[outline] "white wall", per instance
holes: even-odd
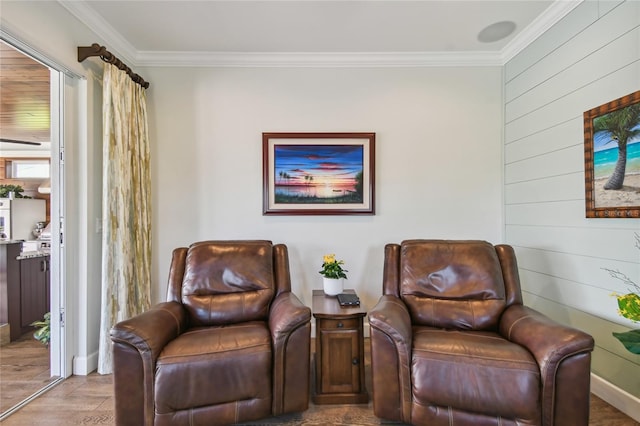
[[[505,66],[505,198],[506,242],[516,247],[526,303],[562,322],[581,328],[595,336],[596,348],[593,354],[592,372],[636,397],[640,397],[640,358],[628,352],[611,335],[611,331],[627,331],[632,324],[617,315],[617,304],[612,292],[627,292],[626,286],[610,277],[602,268],[618,269],[640,284],[640,254],[634,246],[634,232],[640,232],[640,219],[585,219],[583,112],[640,89],[640,1],[590,1],[583,3]]]
[[[477,238],[499,243],[502,237],[501,143],[502,75],[499,67],[470,68],[338,69],[322,68],[154,68],[143,71],[151,86],[149,93],[152,151],[154,237],[153,241],[155,300],[164,299],[171,249],[206,239],[262,238],[285,243],[289,246],[293,289],[309,305],[312,289],[321,288],[320,266],[323,253],[334,253],[346,262],[348,287],[356,288],[364,302],[371,307],[381,294],[383,244],[409,238]],[[372,216],[262,216],[262,132],[309,132],[376,132],[376,214]]]

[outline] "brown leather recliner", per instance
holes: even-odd
[[[167,301],[140,315],[117,324],[112,330],[116,425],[217,425],[248,421],[307,409],[309,400],[311,312],[291,291],[287,246],[282,244],[274,245],[269,241],[204,241],[173,250]]]
[[[410,240],[385,246],[383,296],[369,314],[374,411],[377,417],[419,425],[587,425],[589,416],[590,364],[594,342],[592,337],[580,331],[555,323],[540,313],[523,305],[516,258],[511,246],[478,241]]]

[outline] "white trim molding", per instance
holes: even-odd
[[[595,395],[616,408],[638,422],[640,422],[640,399],[617,387],[611,383],[592,373],[591,376],[591,392]]]
[[[98,352],[94,351],[86,356],[78,356],[74,357],[72,370],[74,375],[87,375],[94,371],[96,371],[98,366]]]
[[[137,54],[135,47],[109,24],[89,5],[89,2],[82,0],[57,0],[60,4],[95,33],[100,38],[104,39],[108,45],[108,49],[119,57],[124,62],[133,66],[138,65],[136,60]]]
[[[358,52],[242,52],[159,52],[145,51],[138,53],[138,64],[146,66],[201,67],[348,67],[353,68],[376,67],[427,67],[450,66],[502,66],[500,54],[496,52],[374,52],[370,53]]]
[[[501,51],[501,62],[504,65],[526,47],[534,41],[573,10],[585,0],[556,0],[537,18],[528,26],[508,43]]]

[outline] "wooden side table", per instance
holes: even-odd
[[[316,321],[316,346],[315,359],[316,381],[315,392],[312,399],[315,404],[359,404],[368,402],[368,394],[365,387],[364,342],[363,325],[363,319],[366,314],[366,310],[363,305],[345,308],[340,306],[335,296],[326,296],[322,290],[313,290],[312,311]],[[355,293],[355,290],[345,290],[344,293]]]

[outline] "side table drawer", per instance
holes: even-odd
[[[318,329],[327,330],[355,329],[359,328],[361,323],[361,319],[357,318],[350,319],[317,319],[317,324]]]

